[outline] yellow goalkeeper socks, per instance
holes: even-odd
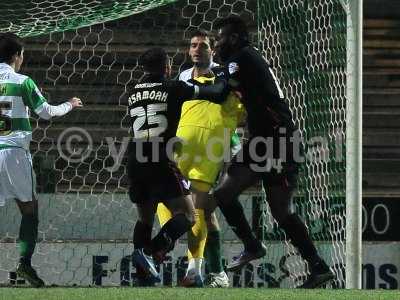
[[[195,219],[195,223],[191,230],[188,233],[188,259],[189,263],[186,275],[201,275],[201,271],[202,263],[204,256],[204,252],[207,236],[207,226],[205,221],[204,210],[200,209],[196,209]],[[157,214],[161,227],[166,223],[172,218],[172,214],[164,204],[159,203],[157,209]]]
[[[157,207],[157,214],[161,228],[166,223],[172,218],[172,215],[168,208],[162,203],[159,203]]]
[[[196,209],[195,220],[195,224],[192,228],[188,233],[188,254],[189,264],[187,273],[193,273],[193,270],[196,275],[201,275],[201,263],[204,257],[204,253],[205,245],[207,237],[207,226],[205,221],[204,210],[200,209]]]

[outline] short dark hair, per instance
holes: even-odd
[[[148,50],[143,53],[139,58],[139,64],[143,67],[145,72],[161,74],[164,73],[165,66],[167,62],[168,58],[168,56],[166,52],[163,48],[159,47],[155,47]]]
[[[230,16],[217,20],[215,24],[215,27],[217,30],[221,28],[226,26],[230,26],[231,33],[237,33],[240,39],[243,43],[249,43],[249,35],[248,28],[244,20],[239,17],[240,16],[234,15],[230,15]]]
[[[22,39],[17,36],[16,34],[12,33],[0,33],[0,63],[10,63],[12,59],[12,58],[15,54],[19,54],[22,52],[23,48],[23,44]]]
[[[215,43],[215,39],[214,36],[207,31],[203,29],[196,29],[190,33],[190,39],[192,39],[194,37],[199,37],[208,38],[210,42],[210,47],[213,48],[214,48]]]

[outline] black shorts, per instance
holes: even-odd
[[[190,194],[190,182],[184,178],[174,162],[170,161],[164,161],[156,163],[138,163],[134,157],[129,157],[128,162],[129,193],[130,199],[133,203],[142,203],[146,201],[164,202],[170,199],[181,197]]]
[[[254,171],[263,182],[264,186],[268,186],[285,185],[291,188],[297,187],[297,180],[300,164],[294,159],[299,156],[295,155],[296,150],[300,156],[303,153],[302,148],[298,149],[294,149],[293,145],[290,141],[290,137],[286,138],[285,143],[280,142],[279,137],[270,138],[264,137],[253,137],[243,144],[242,149],[232,158],[232,162],[229,168],[233,169],[237,166],[242,166],[244,165]]]

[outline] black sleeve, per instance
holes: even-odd
[[[182,102],[196,98],[201,99],[207,100],[216,103],[221,103],[225,100],[227,95],[230,91],[227,84],[227,81],[223,79],[218,79],[215,84],[211,85],[204,86],[194,85],[189,85],[182,81],[169,81],[168,86],[170,93],[172,93],[178,102]]]
[[[178,102],[183,102],[187,100],[193,99],[193,98],[195,94],[195,90],[194,86],[186,84],[184,81],[168,81],[168,86],[170,93],[172,93]]]
[[[226,80],[217,80],[215,84],[211,85],[203,86],[198,86],[199,89],[198,96],[199,99],[203,99],[216,103],[221,103],[225,100],[227,95],[230,91]]]

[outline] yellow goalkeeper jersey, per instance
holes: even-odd
[[[245,111],[243,105],[235,94],[231,92],[228,96],[226,101],[221,104],[217,104],[204,100],[190,100],[183,103],[180,121],[178,127],[189,126],[194,126],[209,129],[213,129],[217,127],[229,128],[231,131],[235,130],[237,126],[243,119],[245,115]],[[215,77],[207,77],[201,76],[193,79],[201,84],[213,84]]]

